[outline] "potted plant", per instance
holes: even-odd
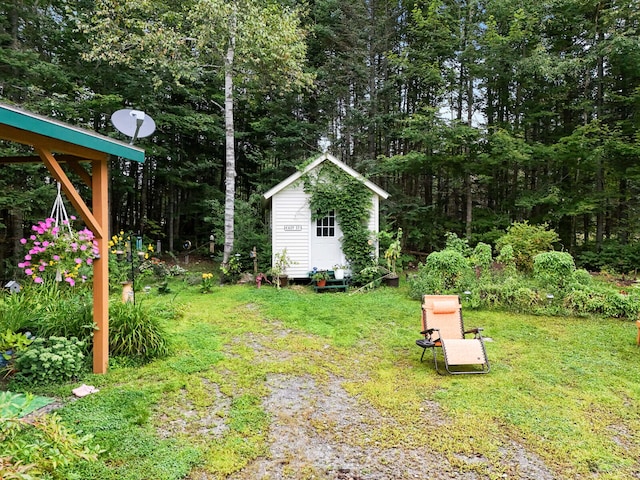
[[[344,279],[345,273],[348,267],[345,265],[338,264],[333,267],[334,276],[336,280],[340,280]]]
[[[317,287],[323,287],[326,285],[326,281],[329,279],[329,275],[327,271],[323,270],[315,270],[315,268],[311,276],[312,280],[315,282]]]
[[[294,264],[294,263],[287,253],[287,249],[286,248],[279,252],[274,254],[274,259],[272,267],[270,271],[273,281],[277,288],[286,287],[288,284],[288,276],[286,275],[286,271],[288,267]]]
[[[386,285],[394,287],[399,287],[399,277],[397,273],[397,262],[401,253],[401,247],[402,229],[398,228],[395,238],[392,239],[385,253],[385,258],[387,262],[387,266],[389,273],[383,278]]]

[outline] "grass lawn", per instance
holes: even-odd
[[[464,309],[466,327],[483,326],[492,369],[489,375],[438,376],[431,361],[419,362],[421,351],[415,344],[420,328],[420,303],[407,297],[405,288],[376,290],[360,294],[314,294],[310,288],[296,287],[279,290],[270,287],[236,286],[215,287],[213,293],[201,294],[197,288],[174,285],[175,295],[139,295],[140,301],[179,304],[185,315],[166,326],[173,336],[176,354],[141,367],[113,365],[107,375],[86,377],[83,382],[98,387],[101,392],[67,404],[58,412],[67,424],[92,435],[105,450],[100,462],[77,465],[68,471],[68,478],[135,480],[146,479],[223,478],[268,453],[268,430],[271,419],[262,404],[269,391],[267,379],[270,375],[307,376],[321,386],[335,377],[358,403],[392,422],[372,422],[366,436],[344,437],[345,442],[411,449],[423,448],[447,459],[452,466],[475,471],[479,478],[508,478],[501,453],[505,446],[517,444],[541,460],[556,478],[624,479],[638,476],[640,452],[639,432],[640,376],[635,321],[539,317]],[[35,392],[69,398],[72,385]],[[467,463],[460,458],[481,457],[483,462]],[[431,423],[436,407],[439,420]]]

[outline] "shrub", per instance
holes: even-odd
[[[491,266],[493,261],[492,253],[492,249],[490,245],[480,242],[479,242],[474,249],[471,257],[471,261],[473,265],[477,270],[478,268],[481,275],[487,275],[490,271]]]
[[[640,263],[640,242],[636,241],[626,244],[622,244],[615,240],[606,240],[599,251],[595,251],[595,245],[592,244],[586,245],[582,252],[577,255],[576,260],[579,265],[592,271],[598,271],[605,270],[617,273],[624,274],[636,272]]]
[[[526,222],[516,222],[509,227],[506,234],[499,238],[496,244],[496,249],[500,252],[505,245],[511,245],[513,249],[515,262],[518,269],[525,272],[531,272],[533,268],[533,257],[539,253],[548,251],[553,249],[553,244],[559,240],[559,237],[554,230],[548,230],[548,224],[538,225],[530,225]]]
[[[17,373],[16,380],[34,383],[58,383],[67,382],[79,376],[85,366],[84,343],[75,337],[68,338],[51,336],[47,339],[40,337],[35,339],[31,345],[17,356],[15,363]]]
[[[94,329],[92,299],[91,293],[87,289],[69,288],[60,288],[56,282],[49,282],[43,285],[28,285],[19,293],[8,296],[0,305],[0,328],[15,331],[31,331],[35,336],[47,338],[52,336],[65,337],[76,337],[84,341],[89,345]]]
[[[576,269],[573,273],[571,279],[572,283],[578,286],[589,286],[593,284],[593,280],[590,273],[584,269]]]
[[[110,306],[110,322],[109,345],[110,350],[114,356],[119,356],[137,357],[145,361],[167,355],[170,350],[169,341],[160,321],[160,315],[149,309],[143,302],[131,303],[124,303],[113,301]]]
[[[496,260],[502,267],[503,276],[512,276],[516,274],[517,270],[515,260],[515,256],[513,247],[509,244],[504,244],[501,248],[497,257]]]
[[[410,281],[410,294],[412,298],[420,298],[424,294],[434,294],[455,293],[463,291],[470,286],[473,277],[473,273],[466,258],[459,251],[448,249],[431,253],[427,258],[425,264],[419,266],[417,274]]]
[[[101,450],[99,446],[89,446],[92,435],[79,436],[65,428],[57,414],[45,415],[32,422],[18,417],[32,400],[27,396],[27,403],[20,408],[15,408],[14,399],[19,396],[4,391],[0,396],[0,412],[4,412],[0,417],[0,440],[2,448],[0,459],[0,479],[19,479],[26,480],[38,478],[65,479],[70,477],[59,471],[77,460],[96,461]]]
[[[41,310],[42,305],[34,304],[24,290],[19,293],[0,295],[0,331],[10,330],[13,331],[18,331],[31,325]]]
[[[562,290],[572,280],[575,269],[575,264],[572,256],[566,252],[553,251],[537,254],[534,258],[533,273],[535,278],[541,285],[545,285],[552,289],[556,288]]]

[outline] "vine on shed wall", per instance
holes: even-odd
[[[343,235],[342,242],[342,250],[354,273],[360,272],[363,268],[373,265],[374,260],[374,242],[368,227],[368,222],[371,214],[372,194],[363,182],[353,177],[331,163],[324,163],[304,177],[304,191],[310,195],[309,205],[314,221],[325,217],[333,210]]]

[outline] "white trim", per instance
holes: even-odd
[[[324,153],[308,165],[301,171],[295,173],[265,193],[264,198],[268,200],[273,196],[298,180],[304,175],[315,168],[323,162],[327,160],[329,161],[353,177],[361,181],[371,190],[376,194],[384,199],[389,198],[389,193],[364,177],[329,153]]]

